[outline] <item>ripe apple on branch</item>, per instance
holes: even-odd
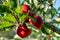
[[[27,13],[28,13],[28,16],[30,16],[26,18],[28,19],[26,19],[28,23],[29,22],[31,24],[33,24],[39,31],[41,29],[43,25],[43,21],[41,17],[35,14],[34,13],[33,9],[32,11],[29,5],[25,4],[23,6],[22,13],[23,15]],[[25,38],[29,36],[32,32],[33,31],[28,28],[27,27],[25,23],[21,24],[23,25],[20,24],[17,30],[17,34],[22,38]],[[36,21],[35,23],[32,19],[29,18],[31,17],[33,17],[37,20]],[[30,11],[29,13],[27,12]],[[32,16],[32,15],[33,15],[34,16]]]

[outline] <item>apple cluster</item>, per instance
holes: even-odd
[[[22,13],[23,15],[27,13],[28,13],[28,16],[30,16],[36,19],[36,22],[30,18],[26,19],[28,22],[36,27],[36,29],[40,30],[41,29],[43,25],[43,21],[41,17],[35,14],[33,14],[34,12],[35,11],[31,10],[30,6],[26,4],[23,5]],[[29,36],[32,32],[32,30],[31,30],[27,27],[25,23],[24,22],[21,26],[20,24],[17,30],[17,35],[21,37],[21,38],[25,38]]]

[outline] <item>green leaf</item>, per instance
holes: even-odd
[[[36,27],[32,24],[28,23],[26,23],[26,26],[34,32],[38,32],[37,31]]]
[[[0,12],[4,12],[11,13],[10,9],[8,9],[10,8],[4,5],[0,5]]]
[[[43,33],[48,35],[49,34],[45,27],[42,27],[41,31],[43,32]]]
[[[27,16],[28,15],[22,15],[20,18],[22,22],[23,24],[25,20],[26,20]]]
[[[47,28],[52,29],[52,25],[51,27],[50,23],[44,23],[44,26]]]
[[[6,16],[2,18],[4,19],[11,22],[15,22],[17,20],[14,18],[15,17],[10,14],[9,14]]]
[[[16,38],[13,40],[20,40],[22,39]]]
[[[22,10],[23,6],[21,5],[20,4],[20,9],[19,11],[17,7],[15,10],[17,13],[21,13],[22,15]]]
[[[60,34],[59,30],[60,32],[60,29],[59,29],[50,23],[44,23],[44,26],[52,31],[57,33]]]
[[[56,32],[57,26],[56,28],[53,24],[49,23],[44,23],[44,26],[49,29],[55,32]]]
[[[12,28],[16,25],[9,25],[11,26],[4,27],[3,30],[6,31],[10,31],[12,29],[14,29]],[[2,29],[1,28],[1,30],[2,30]]]
[[[57,37],[57,40],[60,40],[60,37]]]
[[[2,13],[0,13],[0,14],[3,18],[4,14]]]
[[[1,14],[0,16],[0,20],[2,18]]]
[[[60,11],[60,7],[59,6],[58,11]]]
[[[60,21],[54,20],[53,21],[53,22],[58,24],[59,22],[60,24]]]
[[[8,1],[9,2],[5,2],[6,6],[10,7],[8,6],[10,6],[10,2]]]
[[[28,3],[30,3],[29,0],[24,0]]]
[[[35,22],[37,22],[37,19],[33,17],[29,17]]]
[[[56,15],[58,13],[56,9],[54,8],[51,9],[51,14],[54,15]]]
[[[2,21],[4,22],[0,23],[0,29],[6,27],[10,26],[11,25],[13,24],[11,23],[6,21]]]
[[[17,0],[12,0],[13,4],[13,7],[16,8],[17,6]]]
[[[48,0],[49,3],[52,3],[52,0]]]

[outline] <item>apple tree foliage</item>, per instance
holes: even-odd
[[[18,25],[17,24],[19,24],[19,23],[24,23],[26,19],[25,18],[29,18],[27,17],[27,14],[24,15],[22,14],[22,9],[24,4],[28,4],[31,7],[31,9],[35,10],[33,12],[35,12],[37,15],[41,16],[42,19],[43,19],[44,24],[41,30],[38,31],[38,30],[36,30],[36,28],[34,26],[26,22],[27,25],[29,29],[29,28],[34,31],[33,32],[31,36],[31,38],[37,38],[38,37],[38,39],[40,39],[39,37],[41,37],[44,36],[44,39],[46,39],[46,37],[48,37],[48,36],[50,37],[50,36],[53,37],[53,36],[59,37],[56,34],[60,35],[60,29],[58,28],[58,26],[60,24],[60,19],[59,19],[60,18],[60,14],[57,12],[60,11],[60,7],[58,9],[54,8],[54,5],[55,5],[56,0],[22,0],[20,1],[20,0],[0,0],[0,31],[8,32],[8,31],[11,31],[11,29],[16,29]],[[35,21],[37,21],[33,17],[29,17]],[[46,37],[44,35],[46,35]],[[43,34],[45,34],[43,35]],[[17,26],[16,25],[17,25]],[[42,35],[41,35],[42,34]],[[40,36],[39,36],[40,35]],[[10,38],[11,38],[11,37]]]

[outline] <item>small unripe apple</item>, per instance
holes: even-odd
[[[18,37],[19,35],[21,38],[25,38],[29,36],[32,32],[32,30],[28,29],[26,25],[27,24],[23,24],[19,26],[17,30]]]
[[[27,13],[28,11],[29,9],[30,11],[30,6],[26,4],[23,5],[22,13]]]
[[[35,26],[38,30],[42,28],[43,24],[43,21],[41,17],[37,15],[36,15],[33,17],[37,19],[37,21],[35,22],[31,19],[29,19],[29,22]]]

